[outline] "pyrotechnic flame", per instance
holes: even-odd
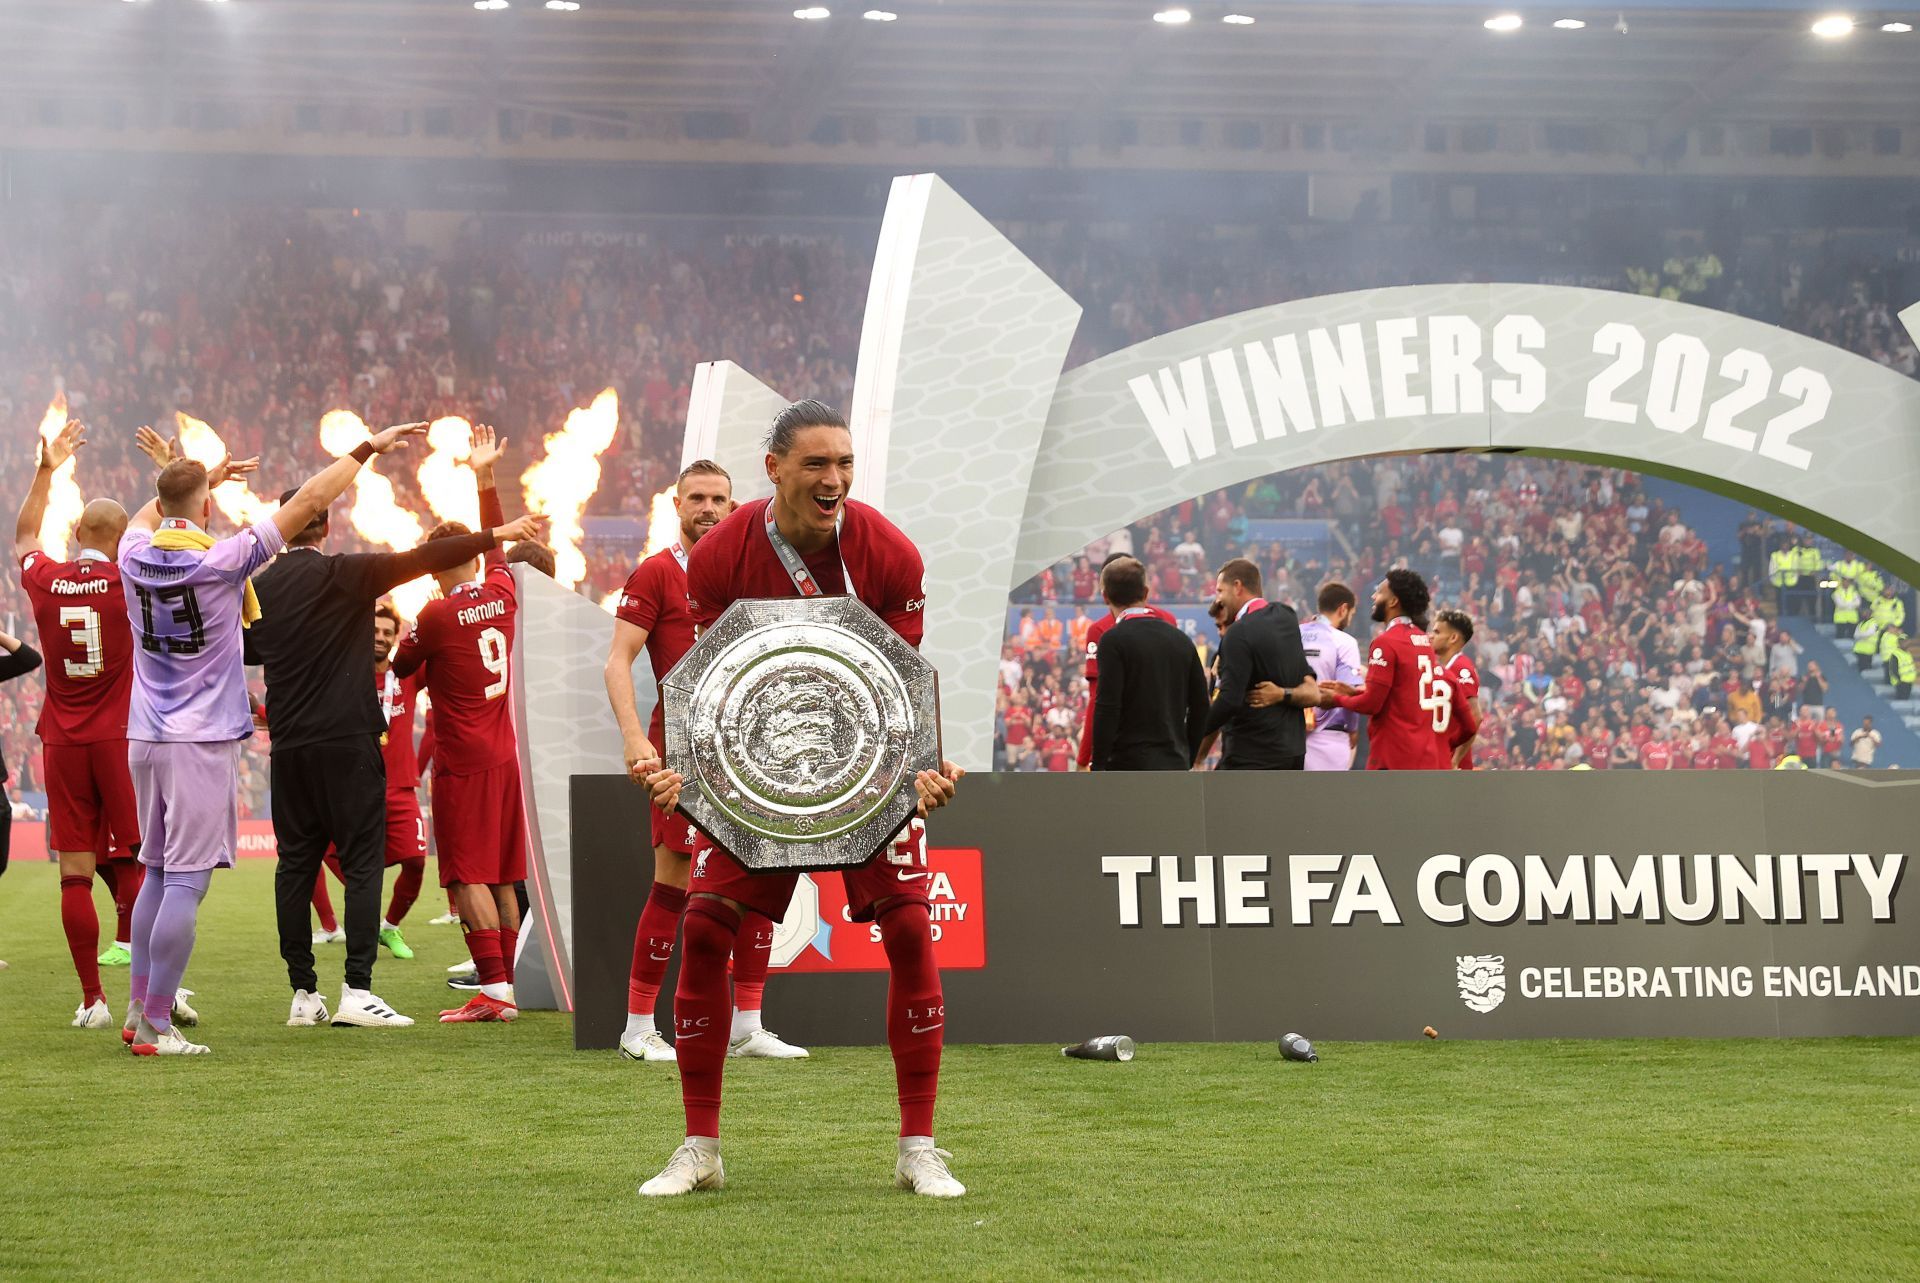
[[[278,504],[254,494],[245,479],[226,483],[213,489],[212,497],[216,507],[237,525],[250,526],[271,516],[277,509]],[[225,443],[209,425],[182,412],[175,411],[179,447],[185,455],[210,469],[217,465],[228,453]]]
[[[418,469],[417,481],[422,494],[432,512],[440,520],[460,521],[476,532],[480,527],[478,500],[473,475],[464,464],[472,445],[472,427],[466,419],[455,417],[446,417],[433,421],[426,437],[431,452]]]
[[[352,503],[347,516],[353,529],[367,542],[399,551],[412,549],[424,538],[425,530],[418,517],[397,503],[392,483],[373,469],[371,461],[359,473],[351,491]],[[336,457],[348,454],[371,436],[363,421],[350,410],[333,410],[324,415],[319,426],[322,448]],[[432,581],[423,577],[397,587],[391,595],[396,608],[409,622],[416,617],[432,593]]]
[[[624,589],[616,588],[602,597],[599,602],[601,608],[611,614],[617,612]]]
[[[650,506],[648,532],[642,556],[650,556],[669,546],[680,537],[681,529],[679,517],[674,505],[674,487],[670,486],[653,496]]]
[[[84,507],[85,501],[74,478],[77,455],[62,464],[52,475],[48,500],[39,534],[40,546],[55,560],[64,561],[67,556],[69,537]],[[41,422],[39,430],[42,440],[50,442],[65,428],[69,419],[67,403],[63,392],[55,395]]]
[[[596,397],[589,408],[571,410],[561,431],[545,437],[546,456],[523,474],[522,481],[528,509],[551,518],[551,541],[556,557],[556,581],[571,589],[586,575],[586,563],[579,546],[583,533],[580,517],[599,484],[601,472],[598,456],[611,446],[619,423],[617,393],[610,387]]]

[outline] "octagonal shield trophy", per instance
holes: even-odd
[[[692,823],[751,872],[803,872],[861,867],[882,851],[911,818],[917,806],[914,776],[941,763],[937,676],[932,666],[867,607],[852,596],[743,599],[730,605],[662,681],[668,767],[685,777],[679,806]]]

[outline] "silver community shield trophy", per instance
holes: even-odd
[[[697,827],[752,872],[795,872],[853,868],[865,864],[890,843],[916,810],[915,774],[941,766],[937,676],[931,665],[857,598],[839,597],[744,599],[731,605],[663,680],[667,765],[686,779],[678,805]]]

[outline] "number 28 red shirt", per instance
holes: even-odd
[[[1445,729],[1451,711],[1448,701],[1437,701],[1434,683],[1437,665],[1429,637],[1403,616],[1392,621],[1371,642],[1366,663],[1367,680],[1364,689],[1355,695],[1337,697],[1338,706],[1370,717],[1367,770],[1427,770],[1436,768],[1436,736]]]

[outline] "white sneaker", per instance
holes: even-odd
[[[623,1059],[639,1061],[656,1061],[675,1062],[677,1058],[674,1049],[655,1028],[630,1037],[623,1035],[619,1044],[619,1052]]]
[[[200,1021],[199,1013],[187,1003],[186,999],[192,996],[195,991],[184,988],[177,990],[173,1002],[171,1017],[174,1025],[197,1026]]]
[[[89,1005],[83,1005],[77,1009],[71,1027],[85,1029],[96,1029],[109,1027],[111,1023],[111,1010],[102,998]]]
[[[313,1027],[326,1023],[329,1019],[328,1007],[322,995],[298,989],[293,998],[287,1024],[291,1027]]]
[[[940,1198],[958,1197],[966,1193],[965,1186],[952,1176],[945,1162],[953,1156],[950,1152],[928,1144],[902,1150],[897,1161],[894,1182],[896,1188],[907,1189],[918,1195]]]
[[[677,1149],[662,1172],[639,1187],[640,1195],[652,1197],[682,1195],[698,1190],[721,1190],[725,1186],[724,1169],[717,1145],[710,1150],[689,1140]]]
[[[780,1059],[808,1058],[810,1053],[805,1049],[788,1044],[770,1030],[761,1028],[731,1042],[728,1055],[732,1057],[754,1057]]]
[[[317,945],[344,942],[346,938],[344,929],[335,929],[334,931],[318,930],[313,933],[311,943]]]
[[[350,990],[344,990],[340,1003],[332,1018],[333,1027],[357,1027],[388,1028],[411,1027],[414,1023],[413,1019],[397,1013],[375,995],[367,991]]]
[[[470,958],[445,969],[450,974],[458,974],[477,970],[475,963]]]
[[[143,1056],[205,1055],[210,1050],[207,1046],[190,1042],[175,1029],[160,1033],[153,1043],[135,1042],[131,1047],[133,1054]]]
[[[441,926],[446,925],[457,925],[460,919],[457,913],[450,910],[429,920],[429,925]]]

